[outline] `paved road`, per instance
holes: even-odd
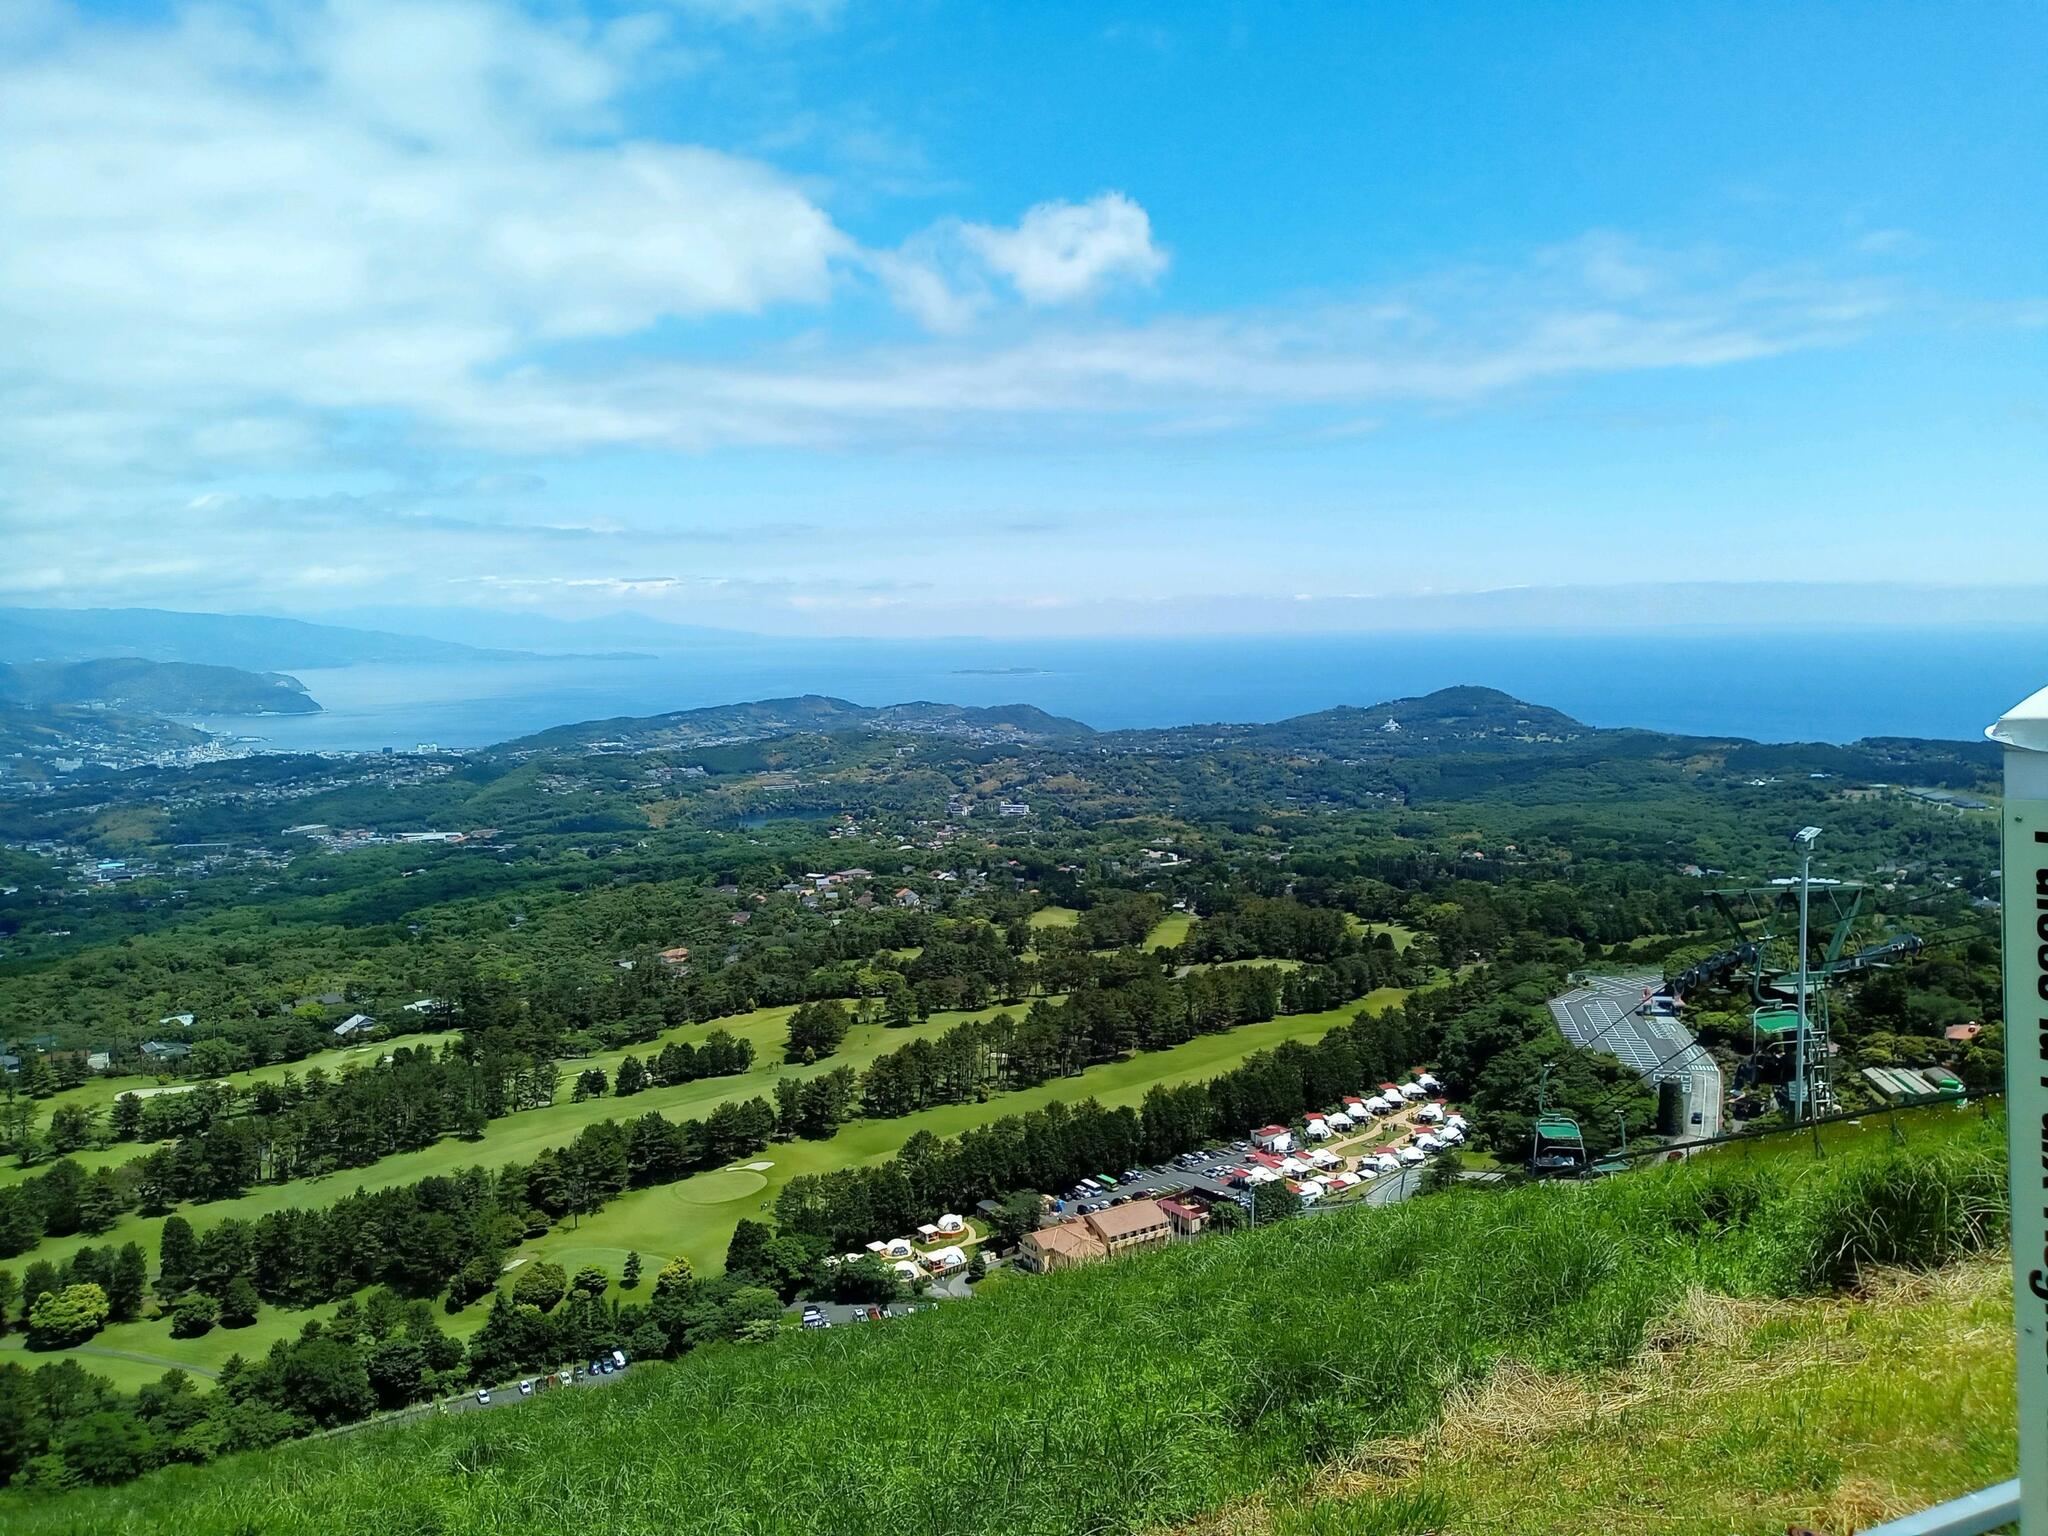
[[[519,1394],[515,1381],[491,1388],[491,1400],[489,1404],[478,1403],[474,1391],[461,1397],[444,1401],[448,1413],[477,1412],[504,1407],[531,1400]],[[623,1379],[630,1371],[622,1370],[610,1375],[586,1376],[581,1380],[550,1388],[536,1387],[535,1397],[546,1391],[572,1390],[599,1387]],[[538,1375],[524,1379],[540,1381]]]
[[[1644,986],[1656,987],[1661,979],[1653,973],[1635,972],[1586,978],[1582,986],[1548,1003],[1563,1035],[1576,1046],[1610,1052],[1649,1082],[1676,1080],[1684,1086],[1689,1123],[1682,1132],[1687,1139],[1709,1138],[1721,1134],[1724,1094],[1723,1076],[1713,1059],[1677,1019],[1643,1013]]]

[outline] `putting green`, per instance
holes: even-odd
[[[767,1187],[767,1179],[760,1173],[744,1169],[724,1169],[696,1176],[675,1186],[677,1198],[689,1203],[703,1205],[722,1204],[756,1194]]]

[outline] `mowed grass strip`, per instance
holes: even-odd
[[[720,1169],[673,1184],[626,1192],[605,1207],[518,1249],[515,1258],[547,1258],[570,1268],[596,1263],[618,1278],[628,1253],[638,1251],[650,1276],[670,1257],[685,1255],[700,1274],[717,1273],[739,1220],[766,1217],[783,1185],[794,1175],[886,1160],[920,1129],[948,1137],[992,1119],[1059,1101],[1096,1097],[1108,1105],[1137,1104],[1155,1083],[1178,1084],[1212,1077],[1285,1040],[1316,1038],[1364,1008],[1383,1012],[1407,995],[1390,987],[1340,1009],[1275,1019],[1098,1067],[1024,1091],[892,1119],[853,1121],[827,1140],[778,1143],[749,1161],[770,1162],[768,1170]],[[239,1199],[179,1208],[198,1232],[229,1216],[250,1220],[274,1209],[320,1206],[362,1189],[375,1189],[473,1165],[493,1166],[567,1143],[586,1124],[658,1110],[674,1119],[699,1116],[724,1099],[770,1095],[777,1075],[807,1076],[843,1064],[858,1066],[920,1034],[937,1034],[974,1014],[942,1014],[908,1030],[856,1025],[840,1054],[805,1069],[779,1065],[788,1007],[680,1030],[693,1039],[721,1026],[755,1041],[760,1059],[749,1074],[648,1091],[625,1099],[604,1097],[500,1119],[480,1141],[446,1140],[422,1152],[387,1159],[367,1169],[261,1189]],[[236,1349],[251,1357],[319,1312],[266,1309],[251,1330],[217,1330],[195,1341],[170,1338],[168,1318],[113,1325],[92,1342],[212,1369]],[[103,1236],[51,1240],[10,1263],[15,1269],[38,1258],[59,1262],[82,1246],[139,1241],[155,1263],[163,1219],[130,1215]],[[463,1337],[482,1324],[487,1302],[444,1319],[443,1328]],[[27,1356],[32,1360],[64,1359],[73,1350]],[[0,1349],[21,1347],[17,1334],[0,1343]]]
[[[471,1166],[497,1167],[511,1161],[527,1161],[544,1149],[566,1145],[585,1127],[606,1119],[629,1119],[654,1110],[677,1120],[700,1117],[721,1102],[771,1095],[777,1076],[808,1077],[843,1064],[862,1069],[878,1056],[918,1037],[935,1037],[967,1018],[993,1016],[998,1008],[972,1013],[941,1013],[908,1028],[891,1030],[879,1024],[853,1026],[838,1055],[803,1068],[781,1064],[790,1007],[778,1007],[671,1030],[649,1045],[563,1061],[556,1103],[492,1120],[477,1140],[448,1137],[422,1150],[389,1156],[371,1165],[278,1185],[261,1185],[239,1198],[179,1208],[198,1230],[229,1216],[250,1220],[274,1210],[330,1204],[358,1190],[376,1190]],[[623,1100],[609,1094],[573,1103],[570,1092],[577,1073],[596,1065],[611,1073],[627,1053],[649,1058],[671,1039],[699,1043],[717,1028],[754,1043],[757,1061],[748,1073],[647,1090]],[[49,1240],[32,1250],[32,1256],[60,1261],[81,1246],[141,1240],[153,1254],[162,1219],[129,1215],[100,1237],[78,1236]],[[144,1155],[147,1144],[124,1144],[114,1162]]]
[[[1418,1438],[1513,1371],[1572,1383],[1580,1406],[1658,1340],[1686,1339],[1702,1293],[1750,1302],[1801,1295],[1835,1231],[1864,1233],[1863,1258],[1934,1269],[1996,1246],[2004,1126],[1925,1149],[1867,1146],[1817,1161],[1667,1166],[1594,1184],[1446,1194],[1386,1209],[1308,1218],[1023,1282],[880,1327],[786,1334],[768,1345],[710,1347],[673,1366],[645,1366],[603,1391],[553,1394],[511,1410],[377,1431],[154,1476],[117,1489],[0,1505],[9,1536],[275,1533],[279,1536],[594,1528],[619,1536],[899,1536],[907,1530],[979,1533],[1131,1532],[1190,1526],[1264,1493],[1311,1488],[1319,1472]],[[1834,1429],[1867,1437],[1868,1451],[1806,1437],[1772,1463],[1773,1445],[1731,1409],[1711,1408],[1705,1444],[1681,1445],[1681,1414],[1670,1438],[1700,1508],[1736,1510],[1745,1488],[1801,1488],[1822,1508],[1832,1479],[1879,1459],[1919,1426],[1896,1386],[1863,1410],[1850,1392],[1832,1407]],[[1585,1508],[1550,1525],[1516,1524],[1511,1504],[1497,1529],[1667,1529],[1626,1517],[1633,1495],[1612,1464],[1582,1471],[1561,1457],[1527,1467],[1584,1480]],[[1943,1475],[1962,1481],[2009,1474],[2011,1402],[1994,1380],[1982,1397],[1933,1399],[1982,1418],[1981,1441]],[[1588,1455],[1614,1456],[1571,1411],[1527,1434],[1526,1445],[1585,1431]],[[1946,1320],[1993,1328],[1999,1319],[1937,1312],[1917,1322],[1930,1350],[1946,1346]],[[1385,1523],[1330,1528],[1347,1536],[1443,1527]],[[1653,1497],[1683,1508],[1687,1489],[1672,1475]],[[1754,1315],[1795,1327],[1801,1313],[1764,1308]],[[1506,1468],[1488,1468],[1504,1500],[1515,1497]],[[1767,1529],[1739,1513],[1728,1530]]]
[[[1340,1009],[1280,1018],[1201,1038],[1164,1051],[1139,1054],[1022,1091],[997,1095],[985,1102],[948,1105],[897,1118],[852,1121],[827,1140],[776,1143],[752,1161],[772,1162],[757,1190],[737,1191],[721,1170],[665,1186],[627,1192],[572,1229],[558,1229],[520,1251],[561,1262],[584,1248],[640,1252],[646,1261],[684,1255],[700,1274],[718,1272],[735,1227],[742,1218],[765,1219],[784,1185],[796,1175],[884,1161],[920,1130],[948,1138],[999,1117],[1024,1113],[1054,1101],[1074,1102],[1092,1097],[1111,1107],[1140,1104],[1152,1086],[1181,1084],[1217,1076],[1254,1054],[1288,1040],[1315,1039],[1363,1010],[1385,1011],[1407,995],[1390,987]],[[701,1190],[707,1183],[724,1198],[706,1199]],[[874,1233],[879,1240],[900,1234]]]

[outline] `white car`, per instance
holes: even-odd
[[[492,1400],[490,1391],[486,1389],[479,1389],[475,1395],[476,1402],[482,1406],[489,1406]]]
[[[518,1386],[519,1394],[523,1397],[531,1396],[535,1389],[535,1383],[530,1379],[519,1381]]]

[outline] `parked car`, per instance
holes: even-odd
[[[490,1391],[486,1389],[479,1389],[475,1395],[476,1402],[482,1406],[489,1406],[492,1400]]]
[[[615,1365],[620,1369],[624,1369],[628,1364],[628,1358],[622,1350],[616,1348],[611,1351],[611,1357]]]
[[[528,1379],[518,1382],[518,1391],[522,1397],[532,1396],[535,1389],[534,1380]]]

